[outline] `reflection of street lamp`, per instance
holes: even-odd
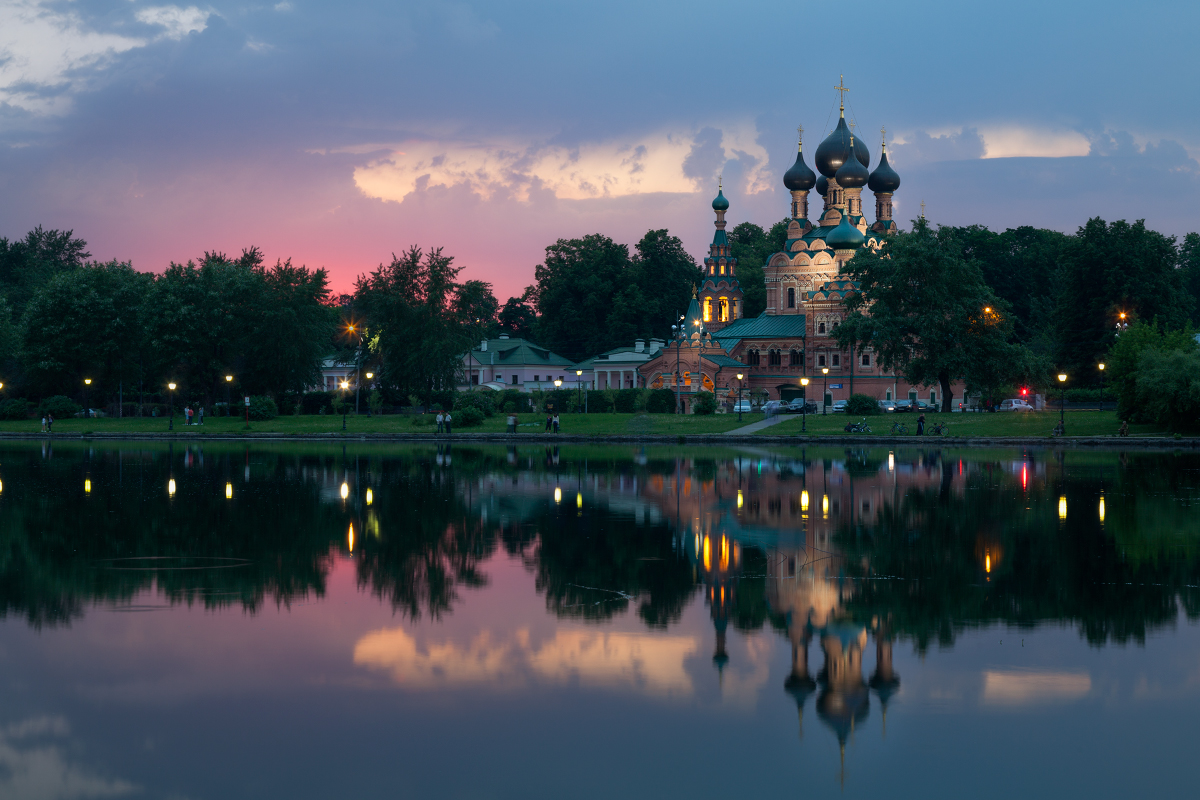
[[[824,381],[822,403],[822,415],[826,414],[826,400],[828,384],[827,381],[829,371],[829,367],[824,367],[822,370]]]
[[[176,383],[168,383],[170,403],[170,413],[169,430],[173,430],[173,393],[176,388]]]
[[[1062,430],[1064,436],[1065,434],[1065,383],[1067,379],[1067,375],[1065,373],[1061,373],[1057,376],[1062,388],[1062,398],[1060,404],[1060,427]]]
[[[742,389],[743,373],[737,373],[738,387],[738,421],[742,422]]]
[[[1103,411],[1103,405],[1104,377],[1105,363],[1099,362],[1098,367],[1100,372],[1101,386],[1100,396],[1098,410]]]
[[[346,420],[347,404],[345,396],[345,392],[348,387],[348,383],[346,380],[342,380],[340,385],[343,395],[342,401],[343,409],[343,431],[346,431]]]
[[[810,381],[807,377],[802,377],[800,382],[804,391],[802,399],[802,432],[806,433],[806,419],[807,403],[806,388]]]
[[[88,386],[92,383],[92,379],[86,377],[83,382],[84,384],[84,408],[85,418],[89,418],[90,414],[88,404],[88,396],[87,392]]]

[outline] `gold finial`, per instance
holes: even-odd
[[[839,84],[833,88],[841,93],[840,96],[840,110],[844,117],[844,93],[850,90],[844,86],[844,75],[839,75]]]
[[[724,173],[719,173],[719,174],[718,184],[719,192],[722,190],[723,174]]]
[[[798,151],[802,151],[802,140],[803,126],[799,124],[797,128],[798,138]]]
[[[697,294],[698,292],[697,287],[694,283],[693,288],[693,299],[697,299]]]
[[[922,199],[921,204],[921,213],[920,215],[921,219],[925,219],[925,203]]]
[[[882,137],[881,150],[886,152],[886,128],[881,126],[881,139]]]

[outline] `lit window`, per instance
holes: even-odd
[[[705,322],[711,321],[712,313],[712,301],[711,297],[704,298],[703,314],[703,318]]]

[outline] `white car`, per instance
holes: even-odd
[[[896,402],[889,400],[879,400],[878,404],[881,410],[885,412],[895,412],[896,408]]]
[[[1003,400],[999,407],[998,411],[1034,411],[1033,406],[1021,399],[1014,398]]]
[[[733,413],[750,413],[752,410],[750,401],[743,399],[743,400],[734,404]]]

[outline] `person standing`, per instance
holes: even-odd
[[[47,423],[47,432],[52,434],[52,426],[54,421],[51,413],[47,413],[46,417]]]
[[[552,428],[552,415],[548,412],[546,417],[545,428],[545,432],[550,432]]]
[[[200,405],[199,410],[199,423],[202,427],[204,423],[204,407]]]
[[[41,419],[41,432],[46,434],[47,430],[47,418],[44,413]]]
[[[553,418],[553,432],[557,434],[560,428],[560,419],[558,414],[556,413]]]
[[[444,416],[440,409],[436,416],[437,433],[441,435],[444,431]]]
[[[452,431],[452,417],[451,412],[447,411],[444,418],[445,432],[446,435],[450,435]]]
[[[517,423],[517,418],[515,414],[509,414],[507,418],[507,433],[516,433]]]
[[[925,421],[925,416],[922,412],[917,420],[917,435],[923,435],[924,431]]]

